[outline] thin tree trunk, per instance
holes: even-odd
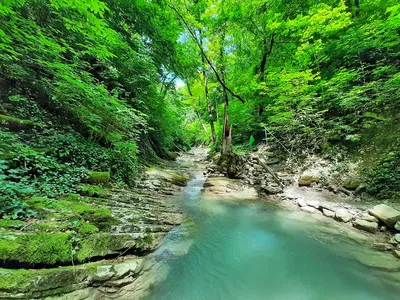
[[[222,147],[221,154],[224,155],[230,155],[232,152],[232,127],[229,123],[229,97],[226,89],[224,87],[223,89],[223,94],[225,102],[224,103],[224,124],[223,128]],[[224,54],[223,49],[220,50],[221,64],[221,79],[225,84],[224,56],[223,58]]]
[[[203,70],[204,84],[205,94],[207,105],[209,116],[209,120],[212,136],[213,143],[217,142],[216,141],[216,135],[214,126],[213,113],[213,109],[210,100],[209,96],[207,78],[206,72],[207,71]]]
[[[202,72],[203,76],[204,84],[205,95],[207,106],[209,117],[210,129],[211,127],[212,140],[215,145],[216,141],[216,135],[215,131],[213,113],[213,109],[209,96],[208,86],[206,70],[205,66],[206,66],[204,57],[203,55],[201,56],[203,68]],[[199,29],[200,37],[200,43],[202,47],[201,31]]]
[[[359,0],[355,0],[355,4],[356,8],[355,16],[358,17],[360,16],[360,2]]]

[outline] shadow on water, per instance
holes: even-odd
[[[202,200],[200,193],[205,179],[199,176],[188,183],[183,201],[183,209],[191,220],[169,234],[164,243],[155,254],[155,259],[166,266],[168,271],[164,278],[156,285],[145,299],[212,299],[395,299],[399,299],[399,289],[386,283],[374,274],[372,270],[352,259],[346,258],[339,254],[347,251],[347,245],[328,234],[318,236],[318,232],[302,221],[286,217],[283,211],[275,207],[266,206],[259,202],[233,203]]]

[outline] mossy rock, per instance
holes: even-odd
[[[10,220],[0,219],[0,228],[15,229],[20,229],[26,225],[28,223],[18,220]]]
[[[116,254],[124,252],[128,249],[135,252],[142,252],[152,250],[160,239],[160,237],[156,238],[153,234],[149,233],[145,234],[140,233],[130,234],[121,234],[101,233],[97,233],[89,236],[81,241],[79,250],[77,253],[76,257],[78,261],[83,262],[95,257],[101,257],[113,254]]]
[[[101,172],[89,171],[87,181],[88,183],[97,184],[101,184],[106,183],[110,181],[110,172]]]
[[[52,222],[54,221],[45,222],[39,221],[41,222],[36,222],[31,225],[32,226],[27,227],[25,231],[34,232],[62,232],[68,230],[68,224],[64,222]]]
[[[99,229],[94,225],[87,223],[82,223],[84,224],[80,225],[78,230],[80,234],[85,235],[95,234],[99,232]]]
[[[316,176],[308,175],[304,175],[299,178],[298,183],[299,186],[310,186],[314,183],[318,183],[320,182],[320,178]]]
[[[353,191],[357,190],[358,187],[362,184],[361,180],[360,180],[356,178],[347,178],[343,183],[343,187],[351,191]]]
[[[54,234],[48,233],[26,234],[18,233],[0,233],[0,260],[7,262],[16,262],[32,264],[46,264],[51,265],[63,263],[67,263],[71,261],[71,251],[72,247],[70,242],[71,234],[69,233],[56,233]]]
[[[109,194],[105,189],[99,186],[95,185],[94,185],[83,184],[78,187],[78,191],[80,195],[84,196],[93,197],[99,197],[104,198],[102,197],[107,197]]]
[[[150,177],[152,177],[160,179],[175,185],[182,186],[186,186],[186,185],[189,180],[189,178],[171,171],[160,170],[155,168],[149,168],[146,172],[146,174]]]
[[[26,120],[20,119],[10,116],[0,114],[0,124],[7,127],[11,130],[14,131],[18,131],[29,128],[36,127],[41,127],[41,125],[30,120]]]
[[[23,269],[13,270],[0,268],[0,299],[29,299],[49,297],[71,292],[78,289],[84,288],[87,284],[86,279],[97,272],[97,269],[100,263],[96,262],[78,266],[71,266],[55,268],[30,270]]]
[[[43,218],[48,220],[51,219],[66,219],[81,218],[85,221],[88,221],[102,231],[110,230],[111,226],[119,224],[119,221],[114,217],[112,215],[111,211],[107,208],[98,207],[98,206],[82,202],[82,197],[75,194],[71,194],[59,200],[53,200],[41,197],[33,197],[26,200],[30,207],[38,211],[39,215]]]

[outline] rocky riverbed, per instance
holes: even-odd
[[[36,298],[61,299],[103,299],[120,295],[122,288],[139,289],[141,276],[146,270],[147,265],[143,263],[146,256],[153,251],[163,238],[174,228],[185,220],[181,210],[181,198],[182,190],[191,175],[192,169],[205,157],[191,152],[180,156],[177,163],[166,163],[161,167],[147,169],[143,174],[135,189],[107,188],[85,185],[80,195],[73,195],[59,201],[68,209],[57,207],[44,198],[35,199],[42,217],[25,222],[3,222],[0,227],[0,235],[2,239],[0,243],[0,299],[32,299]],[[102,217],[100,221],[93,217],[101,213]],[[87,233],[82,230],[87,227],[94,230]],[[77,222],[66,221],[72,219],[75,214]],[[82,225],[82,219],[88,220]]]
[[[209,198],[248,199],[261,198],[268,202],[273,202],[284,208],[299,211],[330,224],[341,223],[341,232],[347,231],[346,235],[359,237],[361,243],[367,244],[377,251],[385,252],[383,256],[391,256],[388,260],[392,263],[382,262],[382,268],[396,269],[400,270],[400,211],[391,203],[380,203],[372,199],[365,199],[363,188],[359,181],[346,175],[342,180],[333,180],[340,176],[339,172],[330,172],[331,166],[329,161],[313,156],[314,161],[303,168],[291,168],[286,162],[275,157],[274,153],[262,148],[258,151],[235,159],[236,165],[232,174],[232,168],[220,163],[221,159],[218,155],[207,167],[206,173],[208,178],[205,184],[205,196]],[[226,177],[234,177],[230,179]]]
[[[85,235],[77,245],[77,257],[81,257],[81,261],[67,260],[59,267],[43,263],[36,264],[26,259],[22,261],[4,259],[10,246],[1,248],[2,257],[0,292],[0,299],[138,299],[147,294],[149,289],[165,279],[168,273],[168,267],[158,259],[166,254],[172,259],[186,254],[191,246],[191,240],[174,238],[174,229],[181,224],[179,231],[180,236],[191,230],[191,222],[183,215],[182,206],[184,188],[190,178],[200,178],[190,182],[194,186],[187,192],[202,188],[202,198],[208,201],[261,201],[278,206],[286,211],[283,219],[287,218],[313,224],[318,230],[316,237],[323,232],[337,239],[347,239],[354,242],[343,254],[378,272],[395,285],[399,282],[400,261],[399,248],[400,239],[399,230],[400,212],[394,208],[384,204],[360,202],[355,189],[331,188],[322,185],[323,177],[312,168],[305,170],[289,170],[271,155],[253,153],[246,157],[237,157],[234,167],[217,165],[207,157],[208,150],[197,148],[178,157],[176,163],[167,164],[161,167],[147,169],[134,190],[114,188],[87,193],[74,200],[111,211],[112,220],[120,220],[100,231]],[[38,225],[61,224],[61,217],[53,214],[51,219],[35,220],[16,227],[0,228],[0,234],[3,239],[22,249],[27,236],[31,238],[45,233],[49,236],[71,234],[71,229],[54,227],[51,231],[38,231]],[[167,243],[162,242],[168,234]],[[219,206],[210,206],[213,210]],[[54,212],[46,208],[48,213]]]

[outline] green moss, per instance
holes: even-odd
[[[11,129],[14,130],[20,130],[28,127],[41,126],[33,121],[20,119],[10,116],[2,115],[0,113],[0,124],[6,126]]]
[[[41,197],[32,197],[30,198],[25,200],[25,201],[30,207],[31,208],[37,210],[41,210],[45,209],[54,208],[54,202],[56,201],[47,198]]]
[[[105,189],[99,186],[93,185],[80,185],[78,188],[79,194],[83,196],[96,197],[106,197],[107,195],[107,193]]]
[[[110,210],[106,208],[100,208],[84,203],[61,200],[56,204],[61,208],[71,211],[75,215],[79,215],[86,221],[88,221],[96,226],[101,230],[105,231],[110,229],[112,225],[116,225],[120,222],[115,218],[113,217]]]
[[[49,264],[66,263],[71,261],[71,241],[70,243],[71,234],[67,233],[60,233],[52,234],[48,233],[26,234],[18,234],[4,233],[0,235],[0,260],[5,261],[15,261],[33,264]]]
[[[75,194],[71,194],[73,193],[66,195],[62,197],[63,200],[72,201],[79,202],[81,197],[79,196],[81,195]]]
[[[113,242],[113,237],[109,234],[99,233],[101,234],[96,234],[92,235],[85,239],[81,241],[79,250],[76,256],[78,261],[83,262],[92,257],[99,256],[103,256],[115,253],[112,249],[116,241]]]
[[[8,220],[0,219],[0,228],[18,229],[19,229],[26,225],[27,223],[22,221],[16,220]]]
[[[155,168],[148,168],[146,172],[148,174],[151,176],[157,177],[163,179],[168,182],[179,186],[185,186],[189,179],[189,178],[173,172],[163,170],[159,170]]]
[[[302,175],[298,181],[298,185],[301,186],[309,186],[313,183],[318,183],[320,182],[320,178],[315,176],[308,175],[304,175],[303,177]]]
[[[106,183],[110,181],[110,172],[101,172],[89,171],[87,182],[90,183],[97,184]]]
[[[36,222],[29,227],[28,226],[27,231],[44,232],[57,232],[64,231],[68,229],[68,225],[66,223],[58,222]]]
[[[91,224],[85,223],[79,227],[79,233],[85,235],[94,234],[99,232],[99,229],[95,226]]]
[[[361,184],[362,183],[359,179],[355,178],[347,178],[343,183],[343,187],[347,189],[352,191],[357,189]]]
[[[84,282],[87,277],[97,272],[97,269],[100,264],[99,262],[85,264],[84,266],[72,266],[56,268],[31,270],[22,269],[14,270],[0,268],[0,287],[1,295],[8,299],[10,295],[23,294],[22,298],[26,299],[41,298],[70,292],[76,289],[74,285]]]
[[[69,219],[75,216],[81,217],[86,221],[88,221],[101,230],[105,231],[110,229],[112,225],[117,225],[120,221],[113,217],[110,210],[106,208],[100,208],[90,204],[82,202],[80,201],[85,199],[78,195],[74,194],[70,194],[58,201],[40,197],[33,197],[25,201],[30,205],[30,207],[38,211],[40,216],[47,220],[56,219]],[[44,231],[54,231],[48,228]],[[36,225],[39,226],[47,226],[45,225]]]
[[[119,234],[101,233],[97,233],[89,236],[81,241],[80,245],[80,249],[75,257],[79,260],[77,261],[83,262],[93,257],[103,256],[111,254],[116,254],[126,250],[126,249],[149,250],[153,248],[153,242],[154,240],[152,234],[147,234],[141,237],[139,236],[133,236],[129,234]]]

